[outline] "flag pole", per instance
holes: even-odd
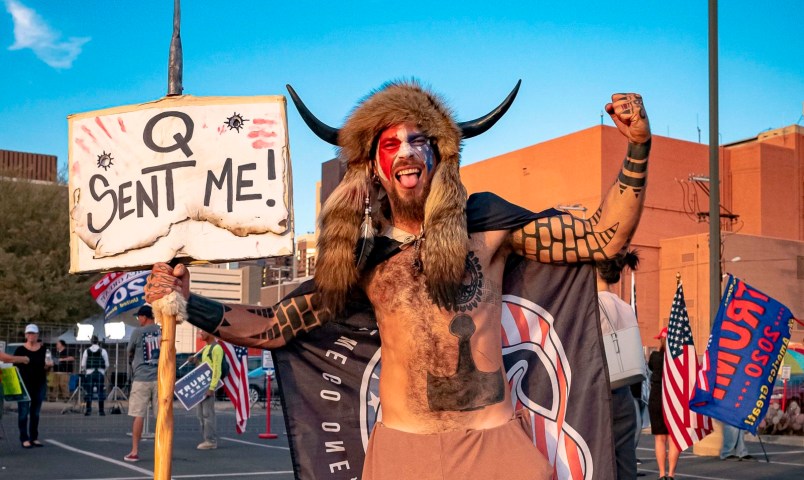
[[[170,480],[172,472],[173,428],[174,424],[173,405],[174,389],[176,378],[176,358],[175,337],[177,317],[186,318],[186,306],[183,298],[176,291],[154,302],[155,315],[160,321],[162,333],[158,366],[158,382],[157,387],[159,403],[155,435],[154,480]],[[183,57],[180,34],[180,0],[174,0],[173,31],[169,50],[168,73],[168,96],[182,95]],[[174,259],[171,263],[174,267],[177,263]]]

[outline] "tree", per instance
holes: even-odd
[[[72,275],[68,273],[70,261],[68,195],[68,187],[62,182],[55,184],[0,177],[0,324],[18,328],[21,333],[26,323],[41,323],[67,327],[73,325],[87,316],[101,312],[100,307],[93,301],[89,292],[90,286],[99,279],[100,275]]]

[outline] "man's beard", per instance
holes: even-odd
[[[386,192],[390,203],[394,222],[401,221],[410,222],[423,223],[424,219],[424,214],[425,204],[430,192],[430,184],[428,183],[423,187],[422,195],[405,198],[401,197],[396,189]]]

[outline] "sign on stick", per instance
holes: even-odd
[[[129,270],[181,257],[213,261],[236,260],[290,254],[293,246],[293,223],[291,203],[291,182],[285,99],[281,96],[241,97],[202,97],[181,96],[166,98],[153,102],[73,115],[69,116],[69,182],[71,225],[71,272],[87,272],[105,270]]]

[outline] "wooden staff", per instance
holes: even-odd
[[[154,313],[161,326],[162,332],[158,368],[158,411],[155,435],[154,480],[167,480],[171,479],[172,469],[173,427],[174,423],[173,410],[173,401],[176,376],[176,357],[175,340],[176,324],[186,318],[186,303],[181,295],[175,291],[153,303]]]
[[[158,411],[155,435],[154,472],[154,480],[170,480],[172,472],[173,427],[174,426],[173,401],[176,376],[176,360],[175,337],[177,318],[186,319],[186,302],[176,291],[153,303],[155,316],[161,325],[162,333],[158,366]],[[180,35],[180,0],[174,0],[173,32],[170,47],[168,69],[168,96],[182,95],[183,57]],[[177,262],[171,262],[174,267]]]

